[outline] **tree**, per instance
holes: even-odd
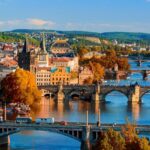
[[[89,62],[89,65],[94,74],[94,82],[101,81],[99,80],[103,79],[104,75],[104,67],[102,67],[99,63],[95,62]]]
[[[79,51],[79,56],[82,58],[84,55],[85,54],[89,52],[90,51],[86,48],[81,48]]]
[[[101,133],[101,135],[96,144],[94,147],[94,150],[125,150],[125,141],[124,139],[119,132],[117,132],[110,128],[107,132]]]
[[[71,79],[75,79],[78,78],[78,73],[74,71],[71,71]]]
[[[82,82],[85,84],[92,84],[93,83],[93,79],[90,77],[89,77]]]
[[[28,104],[32,109],[36,109],[39,105],[40,106],[41,97],[41,93],[38,89],[35,82],[35,78],[33,74],[31,72],[23,70],[24,69],[17,69],[16,71],[9,74],[3,79],[1,84],[2,88],[3,96],[8,103],[13,102],[18,102]]]
[[[127,72],[130,68],[130,64],[129,66],[128,59],[126,58],[118,58],[117,63],[120,71],[121,70],[127,70]]]
[[[99,138],[96,143],[93,147],[93,150],[150,150],[150,146],[149,141],[145,138],[140,138],[137,134],[135,128],[136,130],[136,126],[132,124],[128,123],[122,128],[122,132],[114,131],[112,128],[108,129],[108,131],[101,132]]]

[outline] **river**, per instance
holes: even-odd
[[[127,97],[119,92],[113,92],[108,94],[106,98],[106,102],[100,104],[100,115],[101,123],[125,123],[127,118],[131,121],[137,122],[137,124],[145,124],[150,125],[150,94],[148,93],[143,96],[141,104],[136,104],[132,105],[127,103]],[[10,141],[11,141],[10,145],[7,149],[8,150],[80,150],[80,144],[79,142],[64,136],[58,134],[42,131],[23,131],[25,132],[18,133],[10,136]],[[60,104],[56,105],[52,99],[43,98],[42,100],[43,102],[41,111],[37,115],[37,117],[54,117],[58,121],[85,122],[86,120],[86,110],[89,109],[89,122],[96,122],[98,117],[99,106],[94,106],[89,103],[78,100],[70,100],[69,104],[67,105]],[[142,80],[142,75],[138,73],[130,75],[129,80],[133,80],[140,81]],[[137,67],[136,63],[132,62],[131,65],[132,69],[140,69],[144,67],[146,68],[150,66],[150,63],[143,63],[141,68]]]

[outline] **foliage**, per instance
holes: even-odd
[[[71,71],[71,79],[75,79],[78,78],[78,73],[74,71]]]
[[[86,48],[84,47],[78,50],[80,51],[78,52],[81,59],[83,59],[83,56],[90,51]]]
[[[89,65],[90,67],[93,72],[94,76],[94,80],[92,81],[96,82],[101,81],[99,80],[103,79],[104,75],[104,67],[102,67],[99,63],[95,62],[89,62]]]
[[[90,59],[85,59],[81,58],[83,59],[80,58],[80,65],[87,65],[91,62],[94,62],[99,64],[106,69],[113,69],[115,64],[118,64],[118,68],[119,70],[128,71],[130,68],[130,64],[129,66],[128,59],[126,58],[118,58],[116,52],[114,50],[110,50],[106,52],[106,56],[102,56],[102,57],[98,59],[94,57]]]
[[[90,77],[89,77],[82,82],[85,84],[90,84],[90,86],[93,82],[93,79]]]
[[[113,129],[109,129],[107,132],[101,133],[101,135],[94,148],[94,150],[125,150],[125,141],[124,139],[119,132],[114,131]]]
[[[1,87],[2,85],[2,90],[4,98],[8,103],[11,102],[21,102],[27,104],[32,108],[35,109],[40,105],[41,97],[41,93],[38,89],[35,82],[35,78],[33,74],[31,72],[20,69],[15,70],[17,71],[11,73],[5,77],[2,81]]]
[[[1,32],[0,35],[0,42],[9,42],[7,43],[18,42],[26,40],[25,39],[25,35],[23,34],[19,34],[8,32],[4,33],[6,32]],[[38,46],[39,44],[39,43],[36,39],[29,37],[29,41],[30,43]]]
[[[101,38],[103,38],[111,40],[115,40],[115,39],[119,41],[120,42],[130,43],[133,42],[131,43],[135,42],[141,44],[149,44],[150,42],[150,34],[144,33],[140,33],[124,32],[105,32],[107,33],[102,33],[101,36]]]
[[[137,126],[127,123],[122,129],[121,133],[112,129],[110,129],[106,132],[101,132],[100,136],[96,143],[93,147],[93,150],[150,150],[150,145],[149,141],[145,138],[139,138],[136,132],[135,127]]]

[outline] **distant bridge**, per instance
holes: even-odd
[[[137,84],[133,85],[119,86],[99,85],[100,84],[96,85],[64,85],[56,86],[58,85],[41,86],[38,88],[42,91],[43,95],[53,95],[55,100],[59,103],[60,102],[69,102],[69,101],[73,96],[77,96],[81,99],[90,99],[92,103],[98,103],[102,101],[105,101],[107,95],[112,92],[115,91],[121,92],[122,93],[127,97],[129,102],[141,102],[142,96],[150,91],[150,86],[141,86]]]
[[[0,145],[5,144],[8,142],[9,142],[9,135],[22,131],[27,130],[34,130],[47,131],[56,133],[61,134],[65,136],[67,136],[81,142],[81,148],[82,150],[87,149],[87,150],[90,149],[90,144],[95,142],[98,138],[101,132],[109,129],[110,128],[115,128],[113,129],[117,131],[121,131],[121,130],[124,125],[122,124],[112,125],[114,124],[103,124],[100,126],[99,127],[95,124],[91,124],[87,125],[84,123],[70,123],[67,125],[66,126],[62,125],[56,123],[51,125],[45,124],[38,125],[34,123],[30,124],[25,124],[7,123],[3,123],[1,124],[0,125]],[[137,133],[144,132],[150,132],[150,126],[148,126],[140,125],[136,127],[136,130],[139,132]]]

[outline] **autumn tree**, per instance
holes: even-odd
[[[89,50],[88,49],[83,47],[84,48],[80,48],[79,53],[80,58],[82,58],[85,54],[89,52]]]
[[[5,100],[9,103],[10,102],[19,102],[27,104],[32,108],[35,109],[40,105],[41,97],[41,93],[38,89],[36,85],[35,78],[35,77],[31,72],[23,70],[24,69],[17,69],[16,71],[9,74],[3,79],[1,84],[2,88],[3,96]]]
[[[118,58],[117,61],[118,66],[119,70],[124,70],[128,71],[130,68],[130,64],[129,66],[128,59],[126,58]]]
[[[85,84],[92,84],[93,83],[93,79],[90,77],[86,78],[83,82]]]
[[[94,82],[97,82],[104,78],[104,74],[105,74],[104,70],[104,66],[103,68],[99,63],[93,62],[89,62],[89,66],[93,72],[94,76]]]
[[[112,128],[108,129],[108,131],[101,132],[99,138],[96,143],[93,147],[93,150],[150,150],[150,147],[149,140],[148,140],[145,138],[140,138],[137,134],[136,130],[136,126],[133,124],[128,123],[123,127],[121,132],[118,131],[114,131]]]
[[[75,71],[71,71],[71,79],[79,78],[78,77],[78,73]]]
[[[119,132],[117,132],[110,128],[107,132],[105,132],[101,133],[101,134],[96,144],[93,149],[94,150],[125,150],[125,141],[124,139]]]

